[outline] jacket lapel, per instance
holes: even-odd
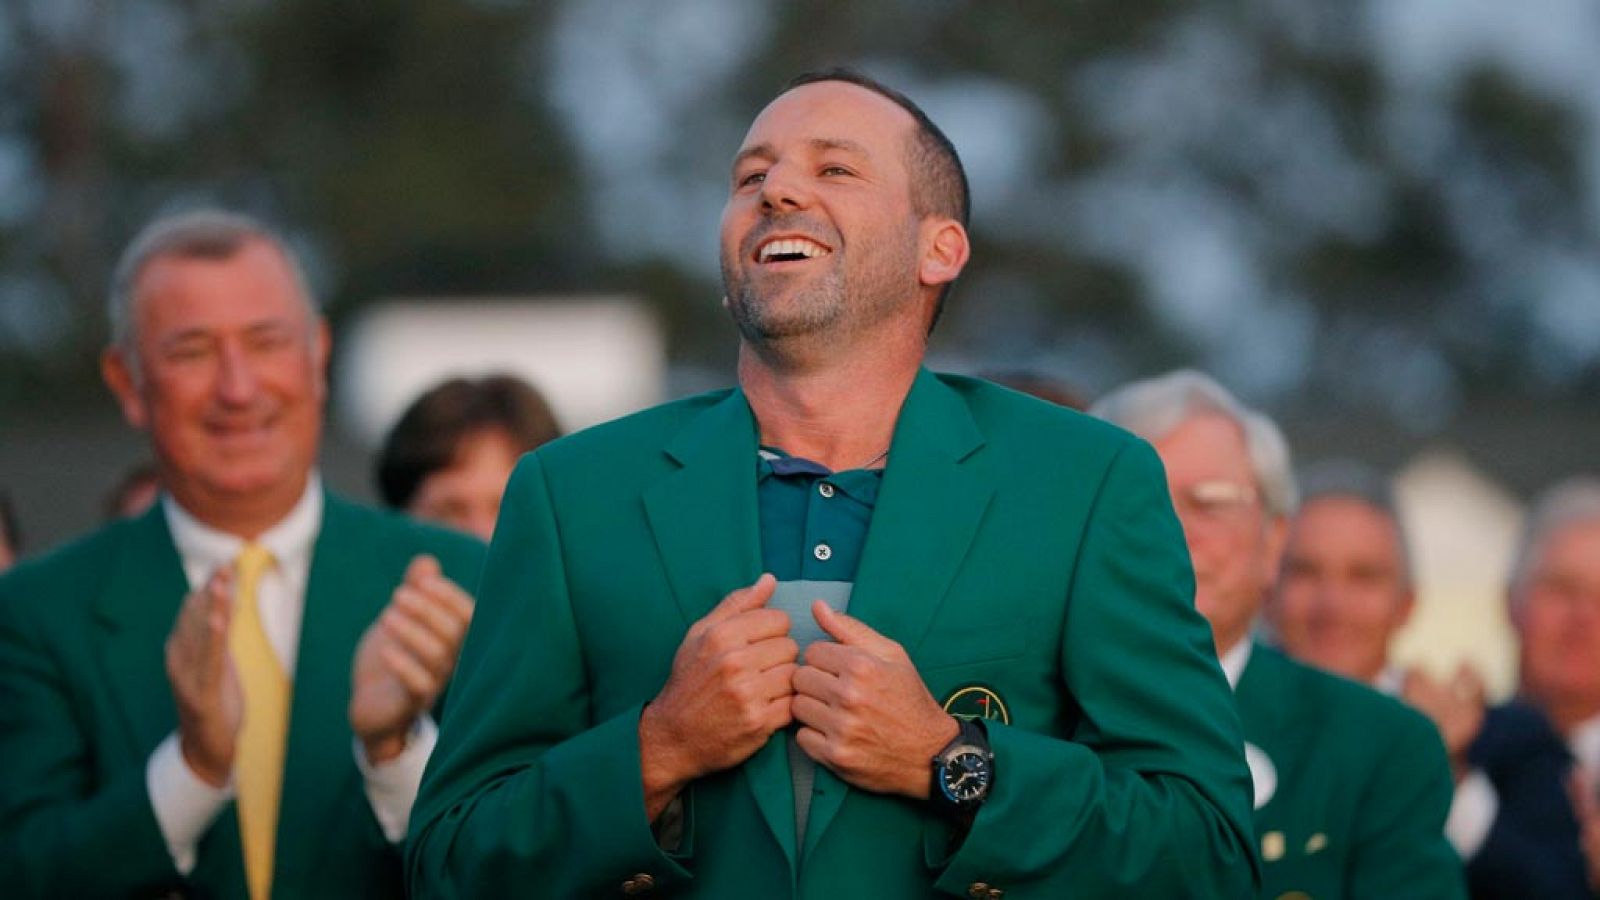
[[[322,842],[306,839],[305,832],[335,820],[334,813],[359,775],[354,763],[351,732],[347,715],[353,654],[363,632],[381,610],[395,584],[375,584],[370,573],[382,556],[369,529],[364,529],[346,504],[331,495],[325,495],[324,513],[307,582],[285,758],[273,893],[283,896],[297,896],[303,878],[308,877]]]
[[[875,630],[901,643],[915,660],[919,646],[967,554],[994,491],[988,476],[968,460],[985,441],[964,400],[925,368],[919,372],[900,413],[849,606],[849,613]],[[810,855],[845,799],[848,785],[819,767],[816,794],[811,807],[802,856]]]
[[[686,625],[701,619],[729,591],[752,583],[761,571],[756,493],[757,443],[754,422],[742,392],[736,390],[689,422],[664,449],[678,467],[646,490],[642,499],[661,560]]]
[[[142,760],[176,725],[176,709],[165,671],[165,643],[188,590],[186,577],[169,533],[159,502],[135,521],[119,526],[129,529],[128,539],[120,543],[96,606],[96,617],[103,628],[98,637],[106,679],[125,717],[130,752]]]
[[[644,505],[661,561],[686,625],[699,620],[729,591],[752,583],[762,570],[756,493],[757,441],[754,420],[742,393],[736,390],[689,422],[664,449],[678,467],[644,491]],[[783,737],[780,732],[742,766],[756,804],[794,871],[796,852],[792,782]]]

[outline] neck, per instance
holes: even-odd
[[[173,500],[193,517],[208,527],[247,540],[254,540],[287,517],[304,495],[309,477],[308,472],[293,487],[245,497],[237,496],[217,496],[201,490],[193,491],[172,490]]]
[[[1534,697],[1536,703],[1547,715],[1558,732],[1565,738],[1570,739],[1576,729],[1600,714],[1600,698],[1586,698],[1553,702]]]
[[[1249,639],[1251,627],[1254,619],[1250,617],[1235,625],[1230,625],[1223,627],[1213,622],[1213,639],[1216,653],[1219,659],[1238,646],[1240,642]]]
[[[738,378],[758,424],[761,442],[836,470],[863,467],[889,448],[901,407],[921,365],[923,345],[919,342],[912,348],[890,341],[866,351],[835,359],[801,358],[741,344]]]

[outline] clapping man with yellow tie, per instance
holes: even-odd
[[[109,526],[0,578],[0,867],[7,896],[121,897],[180,893],[242,898],[400,895],[398,849],[436,732],[430,713],[450,675],[472,611],[469,587],[483,552],[479,542],[355,505],[323,490],[315,466],[325,399],[329,338],[292,253],[281,239],[252,219],[202,211],[157,221],[134,240],[118,268],[111,297],[112,341],[103,371],[129,422],[150,435],[166,493],[147,514]]]

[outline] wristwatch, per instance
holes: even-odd
[[[969,823],[990,793],[994,778],[994,756],[989,745],[984,725],[979,720],[959,719],[960,731],[931,761],[932,771],[929,801],[938,813],[959,822]]]

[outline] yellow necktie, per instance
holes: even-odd
[[[269,550],[251,542],[243,547],[235,561],[236,575],[235,601],[229,629],[229,648],[243,695],[243,722],[237,747],[234,768],[240,836],[244,857],[246,879],[251,900],[266,900],[270,897],[284,756],[290,705],[290,683],[263,627],[258,602],[258,588],[263,574],[274,562]]]

